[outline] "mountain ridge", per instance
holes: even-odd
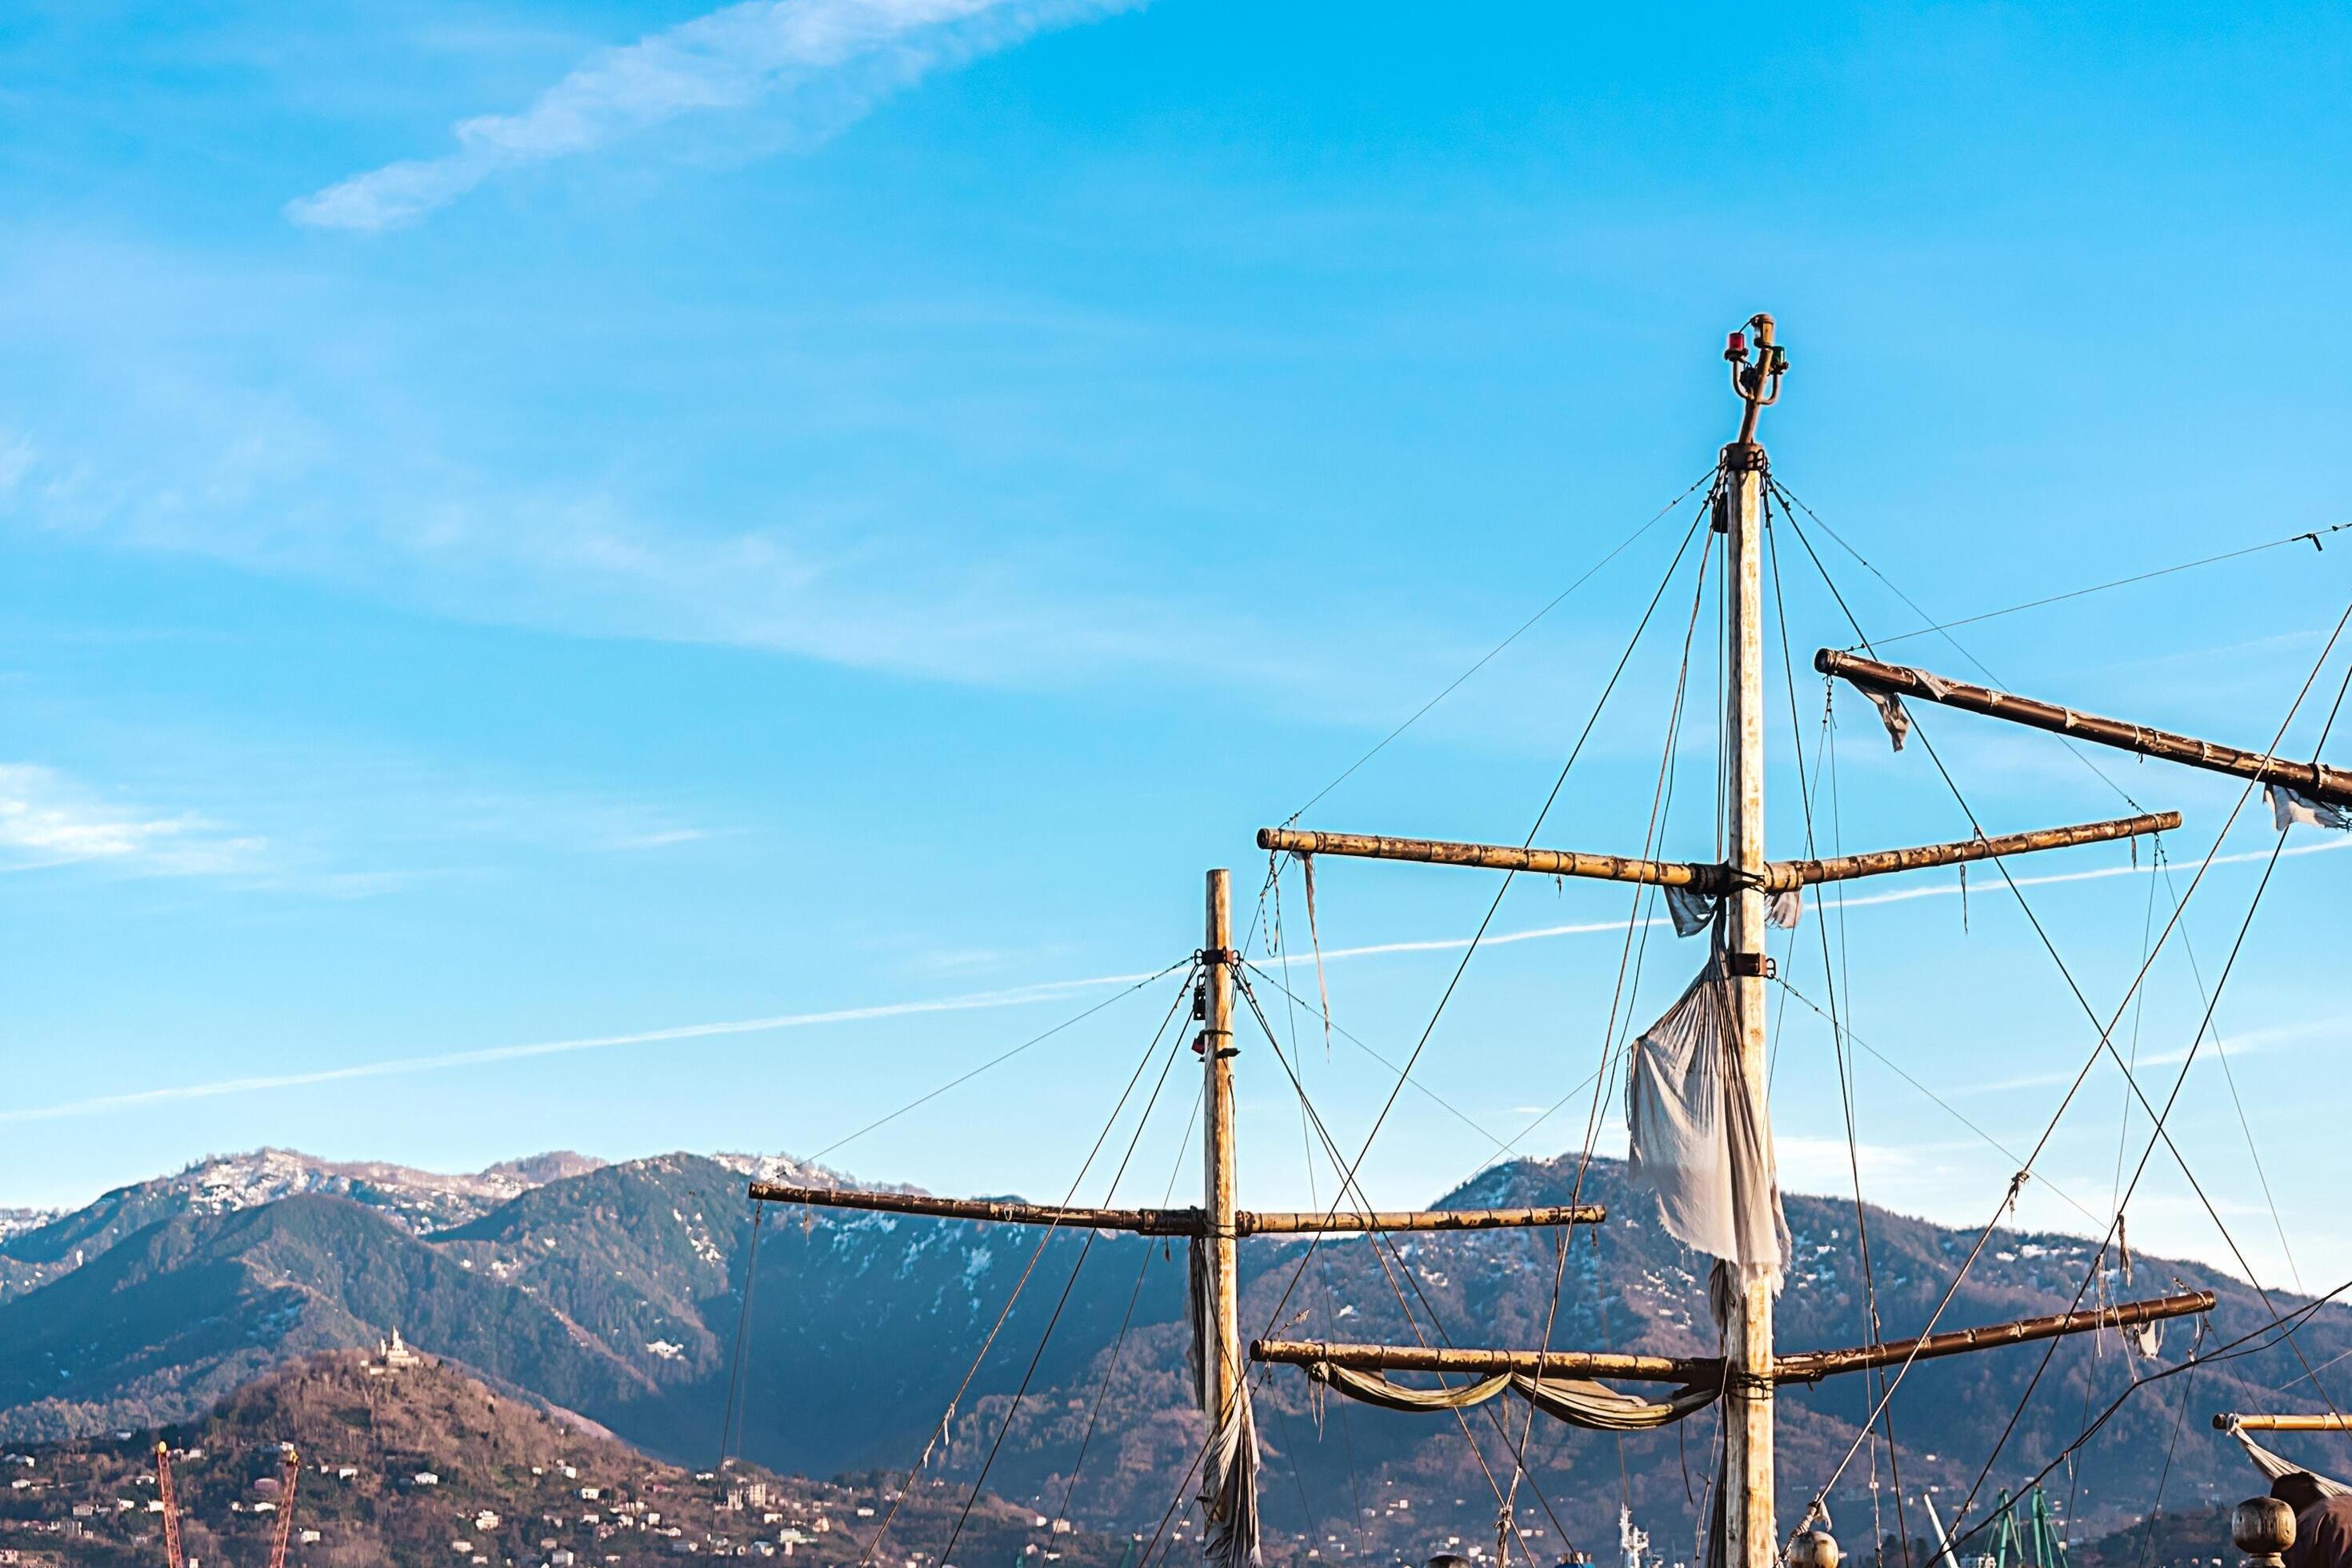
[[[995,1339],[932,1458],[937,1474],[968,1480],[994,1448],[989,1486],[1045,1505],[1068,1490],[1075,1518],[1133,1529],[1155,1521],[1203,1435],[1186,1392],[1183,1258],[1153,1240],[815,1209],[767,1215],[749,1310],[742,1293],[754,1244],[746,1176],[826,1184],[853,1179],[780,1157],[676,1154],[591,1168],[532,1185],[457,1226],[421,1232],[353,1197],[315,1190],[216,1214],[184,1207],[0,1306],[0,1438],[68,1437],[182,1418],[289,1358],[370,1345],[393,1328],[490,1379],[580,1413],[658,1457],[707,1461],[732,1409],[740,1453],[780,1470],[823,1474],[908,1464],[923,1449],[982,1342]],[[1411,1341],[1431,1308],[1456,1342],[1534,1345],[1542,1335],[1556,1268],[1565,1283],[1551,1343],[1688,1355],[1713,1350],[1701,1260],[1671,1241],[1618,1161],[1593,1161],[1580,1194],[1611,1212],[1560,1260],[1547,1232],[1400,1237],[1386,1260],[1367,1243],[1253,1237],[1243,1247],[1244,1316],[1252,1322],[1292,1319],[1290,1337]],[[1361,1516],[1381,1488],[1444,1502],[1428,1520],[1472,1541],[1492,1529],[1492,1500],[1457,1424],[1321,1402],[1295,1370],[1276,1369],[1258,1392],[1269,1465],[1296,1476],[1266,1505],[1284,1529]],[[1895,1407],[1905,1482],[1964,1491],[2041,1360],[2029,1347],[1919,1364]],[[2210,1368],[2129,1402],[2079,1465],[2073,1485],[2084,1525],[2118,1523],[2145,1510],[2187,1386],[2200,1405],[2260,1404],[2300,1369],[2275,1350]],[[1542,1427],[1530,1489],[1561,1496],[1559,1527],[1605,1539],[1621,1489],[1647,1513],[1688,1514],[1683,1464],[1703,1475],[1713,1416],[1626,1441],[1622,1489],[1616,1442]],[[1785,1349],[1821,1348],[1866,1340],[1852,1200],[1789,1195],[1794,1254],[1780,1319]],[[2058,1233],[1999,1232],[1937,1326],[1983,1324],[2065,1307],[2095,1246]],[[2060,1343],[1994,1478],[2012,1480],[2050,1459],[2083,1417],[2149,1367],[2108,1333]],[[1975,1236],[1866,1209],[1885,1335],[1920,1328]],[[1790,1497],[1809,1495],[1853,1441],[1866,1386],[1851,1377],[1785,1392],[1780,1468]],[[1578,1182],[1573,1157],[1497,1165],[1443,1196],[1440,1207],[1561,1203]],[[2168,1277],[2221,1296],[2209,1340],[2242,1335],[2267,1315],[2247,1286],[2205,1265],[2137,1258],[2142,1291]],[[2182,1442],[2168,1495],[2202,1501],[2242,1482],[2242,1462],[2217,1442]],[[2352,1351],[2352,1311],[2327,1306],[2303,1331],[2312,1363]],[[1867,1505],[1880,1445],[1866,1443],[1831,1499],[1840,1510]],[[1510,1449],[1475,1426],[1486,1468],[1508,1471]],[[1398,1306],[1397,1265],[1414,1279],[1412,1321]],[[2168,1365],[2200,1331],[2176,1323]],[[1014,1280],[1031,1281],[996,1328]],[[2130,1293],[2108,1274],[2105,1300]]]

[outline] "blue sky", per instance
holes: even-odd
[[[1265,868],[1251,844],[1701,475],[1731,429],[1720,333],[1773,310],[1797,366],[1765,429],[1780,480],[1931,614],[1951,616],[2347,521],[2340,277],[2352,237],[2340,9],[1928,6],[1682,12],[940,0],[273,7],[33,5],[0,28],[0,694],[3,1202],[65,1204],[209,1152],[263,1143],[458,1168],[552,1145],[620,1157],[677,1147],[809,1152],[1099,1000],[1195,946],[1200,870],[1233,865],[1248,916]],[[2020,689],[2252,745],[2270,739],[2352,589],[2352,534],[1968,627],[1967,651]],[[1528,1148],[1577,1145],[1630,905],[1618,889],[1515,887],[1493,929],[1537,935],[1480,952],[1422,1058],[1451,1110],[1409,1091],[1366,1165],[1376,1196],[1425,1202],[1568,1096]],[[1970,882],[1853,910],[1844,933],[1858,1033],[2011,1152],[2030,1146],[2095,1037],[2028,921],[1986,872]],[[1676,511],[1323,801],[1310,824],[1468,837],[1522,837],[1687,521]],[[2217,1016],[2301,1272],[2334,1284],[2352,1247],[2326,1235],[2335,1152],[2278,1129],[2345,1117],[2338,837],[2296,828]],[[2224,781],[2101,757],[2118,791],[2052,741],[1931,713],[1923,721],[1990,830],[2178,806],[2169,885],[2108,848],[2020,862],[2034,912],[2103,1013],[2238,797]],[[827,1158],[857,1173],[956,1190],[1061,1192],[1168,1000],[1155,986]],[[1689,600],[1685,574],[1553,810],[1546,843],[1639,847]],[[1869,1195],[1954,1222],[1986,1218],[2016,1162],[1868,1057],[1856,1080]],[[1494,885],[1435,869],[1329,865],[1318,873],[1318,935],[1333,950],[1461,940]],[[1962,836],[1967,823],[1917,748],[1895,758],[1850,692],[1838,699],[1839,832],[1849,849]],[[2174,1129],[2248,1257],[2288,1275],[2234,1102],[2208,1045]],[[1774,1085],[1789,1185],[1836,1191],[1848,1163],[1827,1030],[1792,1007]],[[1393,1060],[1419,1038],[1459,953],[1428,948],[1331,959],[1336,1019]],[[2125,1087],[2103,1069],[2061,1124],[2025,1215],[2083,1229],[2111,1205]],[[1263,1204],[1307,1200],[1297,1109],[1263,1052],[1244,1064],[1245,1179]],[[1308,1087],[1352,1149],[1392,1080],[1300,1021]],[[2231,1257],[2195,1195],[2159,1153],[2131,1211],[2135,1244]],[[2137,1040],[2160,1098],[2201,1012],[2178,944],[2158,963]],[[1793,552],[1785,584],[1808,756],[1822,706],[1811,648],[1853,639]],[[2203,978],[2218,974],[2263,868],[2224,862],[2186,921]],[[1708,642],[1668,847],[1706,852]],[[1875,635],[1917,618],[1818,528],[1824,561]],[[1697,958],[1654,932],[1633,1012],[1662,1008]],[[1774,827],[1793,854],[1805,834],[1780,708]],[[1138,1161],[1162,1185],[1183,1131],[1171,1098]],[[2275,840],[2255,809],[2221,851],[2262,857]],[[1788,972],[1821,997],[1810,924]],[[1958,675],[1963,655],[1924,638],[1900,647]],[[1295,873],[1283,928],[1304,951]]]

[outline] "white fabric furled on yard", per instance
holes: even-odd
[[[2242,1446],[2254,1468],[2269,1480],[2274,1481],[2285,1475],[2304,1470],[2304,1467],[2261,1446],[2242,1427],[2233,1423],[2227,1430]],[[2322,1492],[2333,1496],[2352,1496],[2352,1486],[2315,1472],[2312,1473]]]
[[[1627,1093],[1630,1172],[1658,1193],[1664,1226],[1678,1241],[1738,1267],[1745,1274],[1768,1274],[1777,1290],[1789,1246],[1769,1127],[1757,1086],[1748,1083],[1740,1058],[1733,983],[1719,945],[1681,999],[1633,1043]]]
[[[2321,802],[2284,784],[2270,784],[2265,785],[2265,796],[2273,810],[2276,830],[2284,832],[2293,824],[2340,829],[2352,829],[2352,814],[2339,806]]]
[[[1587,1429],[1615,1432],[1650,1431],[1679,1420],[1716,1402],[1720,1391],[1717,1387],[1695,1384],[1680,1388],[1662,1402],[1619,1391],[1590,1379],[1497,1374],[1453,1387],[1416,1388],[1394,1383],[1382,1375],[1318,1362],[1308,1364],[1308,1374],[1315,1381],[1364,1403],[1396,1411],[1420,1413],[1471,1408],[1509,1390],[1555,1419]]]

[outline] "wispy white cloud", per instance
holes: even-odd
[[[502,174],[593,153],[685,117],[761,108],[781,117],[787,144],[815,145],[929,73],[1010,47],[1042,30],[1074,24],[1123,6],[1118,0],[747,0],[590,58],[520,113],[468,119],[455,127],[456,149],[436,158],[398,162],[359,174],[290,203],[286,212],[299,225],[373,232],[414,221]]]
[[[137,872],[165,875],[231,874],[253,870],[265,844],[258,837],[232,836],[194,815],[158,816],[106,801],[52,769],[30,763],[0,763],[0,869],[22,871],[80,862],[102,862]]]
[[[676,1026],[637,1032],[560,1039],[383,1060],[291,1073],[255,1076],[165,1087],[45,1106],[0,1110],[0,1122],[44,1121],[130,1110],[150,1105],[626,1047],[744,1035],[927,1015],[1022,1006],[1116,985],[1134,986],[1159,977],[1156,973],[1129,973],[1063,981],[959,995]]]

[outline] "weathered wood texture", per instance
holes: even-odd
[[[814,1188],[755,1182],[749,1188],[752,1200],[953,1219],[1135,1232],[1150,1236],[1198,1236],[1203,1228],[1200,1209],[1101,1208],[1041,1205],[1008,1201],[961,1199],[850,1189]]]
[[[1712,863],[1662,862],[1578,852],[1285,828],[1264,828],[1256,836],[1261,847],[1305,855],[1324,854],[1686,887],[1715,894],[1743,884],[1729,866]],[[1764,891],[1780,891],[1805,886],[2114,840],[2174,829],[2180,825],[2179,814],[2168,812],[1980,838],[1805,860],[1766,861],[1755,875]]]
[[[1263,1340],[1251,1345],[1251,1357],[1263,1362],[1309,1364],[1317,1362],[1370,1371],[1404,1371],[1491,1375],[1500,1373],[1591,1377],[1695,1384],[1721,1378],[1720,1360],[1562,1351],[1549,1352]],[[2217,1301],[2213,1292],[2197,1291],[2095,1309],[2026,1319],[1870,1345],[1775,1356],[1769,1372],[1773,1383],[1811,1383],[1824,1377],[1918,1360],[1934,1359],[2105,1329],[2130,1326],[2210,1311]],[[2294,1423],[2277,1429],[2336,1429],[2302,1424],[2335,1420],[2325,1416],[2242,1417],[2249,1429],[2272,1422]]]
[[[1236,1214],[1236,1227],[1242,1235],[1332,1234],[1365,1232],[1442,1232],[1602,1224],[1607,1218],[1603,1205],[1581,1205],[1511,1209],[1384,1211],[1372,1213],[1323,1212],[1273,1213],[1241,1211]]]
[[[2029,1319],[1849,1349],[1799,1353],[1775,1358],[1774,1377],[1778,1382],[1809,1382],[1828,1375],[2095,1331],[2102,1328],[2131,1326],[2211,1310],[2217,1299],[2211,1291],[2198,1291],[2104,1308]]]
[[[1204,949],[1201,984],[1202,1029],[1199,1041],[1204,1073],[1203,1131],[1205,1220],[1202,1242],[1208,1279],[1210,1321],[1203,1383],[1213,1431],[1223,1422],[1238,1397],[1245,1373],[1239,1330],[1236,1227],[1237,1183],[1233,1076],[1233,1030],[1234,977],[1232,964],[1230,876],[1223,868],[1207,872]]]
[[[1306,855],[1320,854],[1475,867],[1486,868],[1719,890],[1728,883],[1723,867],[1712,864],[1653,861],[1631,858],[1569,851],[1275,827],[1260,828],[1255,838],[1260,848]]]
[[[1622,1380],[1698,1384],[1720,1380],[1721,1363],[1715,1358],[1682,1358],[1612,1352],[1507,1351],[1448,1347],[1259,1340],[1249,1347],[1252,1359],[1262,1362],[1306,1365],[1318,1362],[1358,1370],[1466,1373],[1486,1376],[1507,1372],[1533,1376],[1613,1378]]]
[[[2178,812],[2165,812],[1982,838],[1816,859],[1774,862],[1768,868],[1767,887],[1776,889],[2007,856],[2109,841],[2171,830],[2181,826]]]
[[[2223,1413],[2211,1417],[2214,1429],[2226,1431],[2234,1426],[2251,1431],[2352,1431],[2352,1416],[2335,1414],[2307,1415],[2274,1415]]]
[[[2314,762],[2300,762],[2087,713],[2034,699],[1937,677],[1915,668],[1889,664],[1825,647],[1815,655],[1815,668],[1861,686],[1939,704],[2194,767],[2258,781],[2284,784],[2315,799],[2335,805],[2352,805],[2352,773]]]
[[[927,1195],[751,1183],[748,1192],[753,1200],[963,1220],[1131,1232],[1147,1236],[1195,1237],[1203,1234],[1205,1220],[1202,1208],[1106,1208],[1035,1205],[1013,1201],[943,1198]],[[1607,1217],[1603,1205],[1586,1205],[1472,1210],[1351,1212],[1234,1211],[1234,1231],[1240,1236],[1461,1231],[1601,1224]]]

